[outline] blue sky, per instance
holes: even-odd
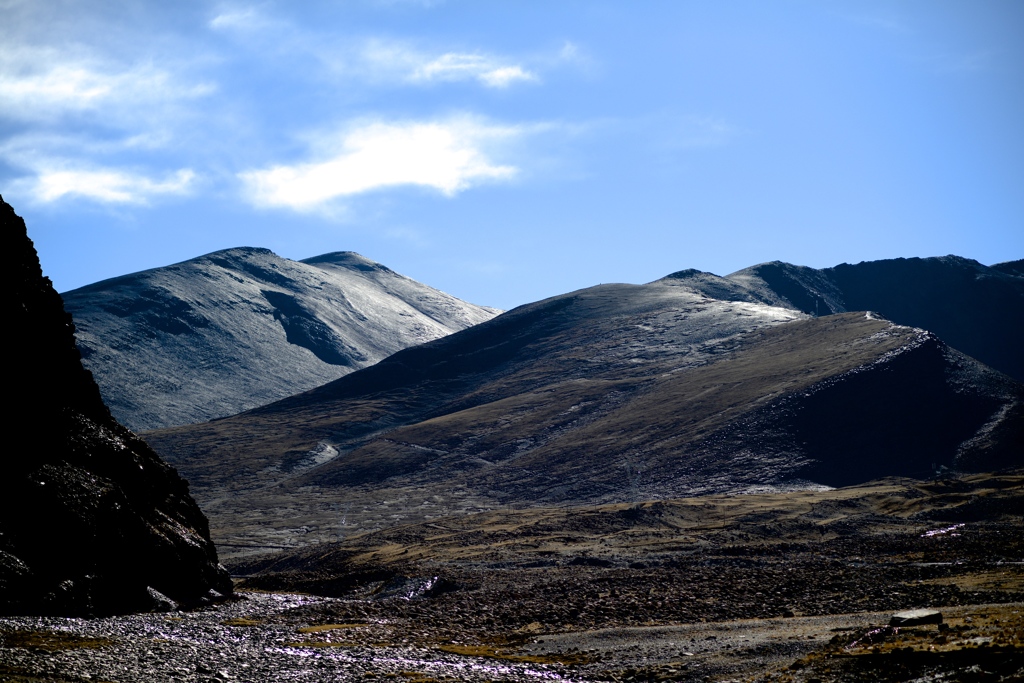
[[[606,2],[336,0],[332,2],[207,2],[0,0],[0,194],[26,219],[46,272],[60,290],[234,246],[262,246],[293,259],[350,249],[469,301],[505,308],[602,282],[646,282],[682,268],[722,273],[774,259],[817,267],[891,257],[959,254],[987,264],[1024,257],[1024,3],[1015,0]]]

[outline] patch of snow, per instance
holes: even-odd
[[[339,455],[339,451],[331,445],[326,442],[321,441],[312,449],[308,452],[308,456],[299,462],[293,469],[297,471],[311,469],[331,461]]]
[[[930,530],[920,535],[922,538],[931,537],[948,534],[951,536],[959,536],[959,534],[952,533],[966,525],[963,523],[959,523],[951,526],[933,530]]]

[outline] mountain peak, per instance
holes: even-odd
[[[363,272],[375,272],[390,273],[395,272],[385,266],[365,257],[354,251],[336,251],[301,260],[300,262],[318,267],[335,266]]]
[[[213,257],[238,257],[243,258],[257,255],[278,257],[276,253],[269,249],[261,247],[239,246],[214,251],[189,260],[190,261],[198,260]]]
[[[235,247],[167,266],[116,278],[64,293],[65,304],[79,322],[78,346],[87,367],[93,371],[112,413],[136,430],[202,421],[235,413],[321,385],[411,345],[429,341],[493,317],[498,312],[475,306],[398,274],[354,252],[336,252],[296,262],[263,248]]]

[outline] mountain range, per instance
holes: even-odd
[[[376,362],[407,346],[429,341],[494,317],[496,310],[470,304],[401,275],[353,252],[336,252],[298,261],[283,258],[266,249],[237,248],[219,251],[176,264],[109,279],[64,293],[65,308],[76,319],[78,345],[85,367],[92,372],[113,415],[129,427],[139,430],[205,421],[232,414],[304,391]]]
[[[376,364],[310,391],[226,419],[147,433],[146,440],[190,478],[197,498],[215,521],[212,534],[223,547],[279,547],[458,512],[541,505],[586,505],[729,492],[777,491],[850,485],[886,476],[927,477],[947,469],[982,472],[1024,462],[1024,385],[949,346],[935,333],[869,312],[842,312],[876,266],[861,264],[820,271],[781,264],[766,264],[724,277],[687,270],[645,285],[602,285],[526,305],[444,338],[401,351]],[[996,328],[1001,341],[979,340],[980,347],[999,350],[1019,337],[1024,279],[1010,267],[988,268],[962,258],[900,260],[887,266],[915,285],[908,294],[881,288],[880,310],[904,301],[941,299],[944,283],[971,274],[959,297],[931,307],[930,328],[972,319],[977,295],[998,297],[1003,317],[976,328],[983,336]],[[914,272],[930,273],[937,283],[912,281]]]

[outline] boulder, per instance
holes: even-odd
[[[940,611],[931,609],[915,609],[906,611],[899,612],[893,615],[890,620],[889,625],[895,627],[904,627],[933,624],[941,624],[943,621],[942,615]]]

